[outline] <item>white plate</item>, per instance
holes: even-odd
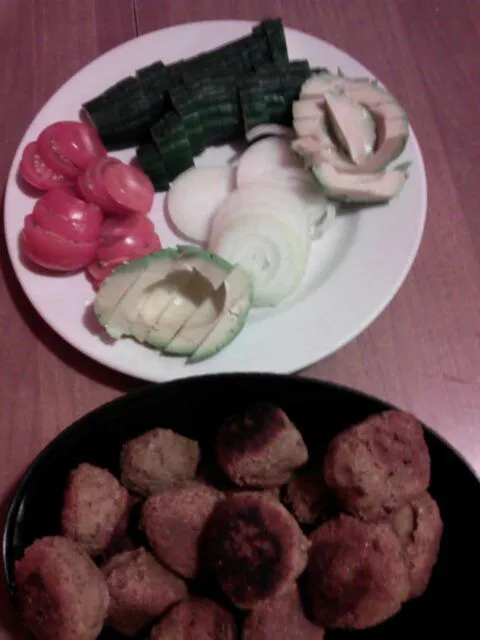
[[[5,227],[8,250],[17,276],[26,294],[42,318],[67,341],[88,356],[116,370],[150,381],[159,381],[207,373],[249,371],[288,373],[298,370],[334,352],[358,335],[380,314],[401,286],[415,258],[422,236],[426,213],[426,180],[423,160],[416,137],[412,134],[402,158],[413,162],[410,177],[401,194],[388,205],[341,216],[326,237],[315,242],[306,276],[300,289],[294,297],[278,308],[252,311],[245,330],[227,349],[209,360],[193,365],[185,365],[184,360],[162,355],[129,339],[110,344],[103,340],[92,315],[90,306],[95,294],[84,274],[61,276],[38,274],[24,265],[18,250],[18,239],[25,215],[31,212],[34,199],[22,192],[17,183],[17,170],[24,144],[36,138],[43,128],[54,121],[77,118],[81,104],[115,82],[158,59],[170,62],[245,35],[254,23],[243,21],[210,21],[181,25],[151,33],[122,44],[86,66],[62,86],[45,105],[28,128],[14,158],[7,185],[5,199]],[[286,29],[290,58],[308,58],[312,66],[324,66],[336,71],[339,66],[349,76],[372,76],[364,67],[342,51],[314,37],[295,30]],[[175,245],[178,240],[163,220],[163,196],[157,195],[151,216],[164,245]],[[213,164],[226,161],[233,154],[229,147],[206,151],[198,164]],[[134,152],[130,150],[114,154],[128,161]]]

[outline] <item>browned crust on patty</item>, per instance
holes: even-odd
[[[185,598],[188,590],[182,580],[175,576],[165,568],[149,553],[143,547],[132,551],[127,551],[112,557],[103,568],[110,595],[110,605],[108,615],[108,620],[112,627],[125,635],[130,636],[134,635],[156,618],[163,614],[167,608]]]
[[[322,525],[310,536],[312,541],[306,575],[308,597],[312,615],[324,627],[362,629],[375,626],[397,613],[408,597],[410,589],[410,581],[400,541],[387,523],[365,523],[345,514]]]
[[[279,486],[288,481],[292,471],[305,463],[308,458],[308,451],[300,433],[282,409],[268,403],[257,403],[241,414],[231,417],[219,430],[216,441],[216,451],[218,464],[230,479],[239,486],[258,487],[265,488]]]
[[[121,478],[122,484],[132,491],[141,495],[148,496],[168,488],[180,485],[194,478],[200,458],[200,450],[197,442],[178,434],[171,430],[158,428],[150,431],[126,443],[122,449],[121,458]]]
[[[324,476],[326,484],[335,494],[339,501],[347,511],[365,520],[377,520],[387,517],[394,511],[402,507],[413,497],[426,490],[430,481],[430,458],[422,427],[418,420],[410,414],[402,411],[392,410],[371,416],[363,422],[342,432],[330,442],[324,464]]]
[[[212,562],[217,574],[220,585],[228,597],[240,608],[249,608],[286,590],[305,568],[309,543],[303,534],[298,524],[288,511],[275,499],[257,492],[243,492],[231,496],[218,504],[213,513],[208,526],[208,546]]]
[[[16,563],[16,581],[21,613],[25,624],[39,640],[95,640],[101,631],[106,616],[109,603],[109,596],[107,586],[101,572],[91,559],[75,542],[60,536],[52,536],[36,540],[26,551],[22,559]]]

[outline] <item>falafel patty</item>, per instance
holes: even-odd
[[[443,530],[443,523],[438,505],[429,493],[425,492],[414,499],[393,515],[392,520],[393,529],[398,535],[403,546],[406,561],[411,583],[410,598],[417,597],[423,594],[427,587],[438,557]]]
[[[213,601],[205,598],[192,598],[182,602],[169,611],[166,615],[152,630],[149,640],[197,640],[201,639],[232,640],[237,639],[236,627],[233,615]]]
[[[21,614],[27,628],[40,640],[95,640],[100,633],[106,617],[109,604],[109,595],[104,576],[88,555],[72,540],[59,536],[50,536],[36,540],[25,552],[23,558],[16,563],[16,584]]]
[[[175,572],[187,578],[193,578],[198,571],[201,558],[199,551],[199,542],[205,525],[217,502],[223,498],[223,494],[216,490],[200,482],[191,482],[183,487],[166,490],[149,497],[143,505],[141,519],[141,525],[157,558],[164,564]]]
[[[110,545],[119,525],[126,517],[129,510],[129,493],[108,470],[86,463],[82,463],[70,473],[64,499],[62,514],[62,534],[76,541],[90,555],[95,556],[102,552]]]
[[[292,589],[281,595],[256,606],[246,619],[243,628],[242,640],[270,640],[274,639],[291,640],[324,640],[324,629],[320,626],[314,624],[306,617],[298,589],[296,585]]]
[[[157,428],[127,442],[122,449],[120,464],[121,464],[121,480],[123,485],[134,492],[144,496],[151,495],[168,488],[180,485],[194,478],[200,458],[200,450],[197,442],[168,429]]]
[[[266,488],[280,486],[287,482],[293,470],[305,463],[308,458],[308,451],[300,433],[283,410],[268,403],[258,403],[240,414],[231,418],[219,429],[216,440],[216,451],[218,464],[231,480],[237,485],[242,486]]]
[[[326,484],[334,493],[339,501],[348,512],[367,521],[373,521],[383,519],[406,504],[410,499],[426,490],[430,482],[430,457],[422,426],[414,416],[403,411],[391,410],[371,416],[361,423],[342,432],[330,442],[324,464],[324,476]]]
[[[400,541],[390,526],[385,523],[366,523],[346,514],[326,522],[312,533],[309,560],[306,572],[306,588],[312,616],[321,626],[348,629],[363,629],[377,625],[397,613],[408,598],[410,590],[410,580]]]
[[[240,608],[248,609],[287,590],[306,567],[308,549],[310,544],[294,518],[279,501],[260,492],[241,492],[230,496],[217,504],[208,523],[207,538],[209,556],[217,575],[220,586],[233,603]]]
[[[102,569],[106,579],[110,597],[110,604],[108,612],[108,620],[113,628],[127,636],[133,636],[156,618],[163,614],[167,608],[187,597],[187,588],[183,581],[161,565],[153,556],[142,547],[133,551],[127,551],[112,557]]]

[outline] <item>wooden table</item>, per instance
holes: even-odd
[[[309,32],[340,47],[367,66],[390,87],[407,110],[424,152],[429,182],[428,220],[421,249],[407,281],[385,312],[363,334],[339,352],[303,372],[307,376],[336,381],[368,392],[412,411],[454,444],[480,472],[480,220],[477,185],[480,162],[480,131],[479,118],[480,0],[293,0],[207,0],[200,2],[177,0],[0,0],[0,51],[2,59],[0,118],[2,126],[1,180],[4,184],[14,152],[30,120],[55,90],[84,65],[111,48],[139,34],[183,22],[210,19],[260,19],[267,16],[281,16],[286,25]],[[105,369],[63,342],[36,314],[17,283],[4,248],[1,253],[3,272],[0,282],[1,353],[0,394],[0,502],[4,513],[15,483],[36,454],[65,426],[100,404],[140,386],[140,382]],[[2,583],[0,591],[0,640],[24,637],[11,614]]]

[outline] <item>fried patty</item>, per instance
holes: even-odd
[[[183,581],[161,565],[153,556],[142,547],[133,551],[127,551],[112,557],[103,569],[110,595],[110,604],[108,614],[108,620],[112,627],[124,635],[131,636],[135,635],[144,627],[163,614],[169,607],[185,598],[187,594],[187,589]]]
[[[62,533],[80,544],[86,552],[94,557],[106,549],[112,542],[118,530],[127,520],[129,509],[129,496],[128,492],[109,471],[87,463],[82,463],[70,473],[64,499],[62,514]]]
[[[200,539],[205,525],[217,502],[223,498],[223,494],[216,490],[200,482],[192,482],[183,487],[166,490],[149,497],[143,505],[141,520],[141,525],[157,558],[165,565],[177,573],[187,578],[192,578],[197,574],[201,558],[200,547]]]
[[[296,584],[292,589],[281,595],[256,606],[246,619],[243,628],[242,640],[271,640],[275,639],[290,640],[324,640],[324,629],[320,626],[313,623],[306,617]]]
[[[321,626],[348,629],[363,629],[377,625],[397,613],[408,598],[410,590],[410,581],[401,543],[388,523],[366,523],[347,515],[342,515],[321,525],[311,536],[311,546],[306,574],[307,593],[312,616]]]
[[[410,597],[417,597],[423,594],[427,587],[438,557],[443,530],[443,524],[438,506],[434,499],[426,492],[415,498],[392,516],[392,525],[402,543],[411,583]]]
[[[220,502],[215,508],[208,524],[207,537],[210,559],[216,572],[220,586],[233,603],[240,608],[250,608],[258,603],[273,597],[288,589],[306,566],[309,543],[296,521],[279,501],[260,492],[239,492]]]
[[[219,430],[216,441],[216,451],[218,464],[230,479],[239,486],[266,488],[280,486],[288,481],[293,470],[305,463],[308,458],[308,450],[299,431],[282,409],[267,403],[258,403],[240,414],[229,419]]]
[[[144,496],[148,496],[168,488],[180,485],[194,478],[200,458],[200,450],[197,442],[178,434],[171,430],[158,428],[150,431],[126,443],[123,448],[121,455],[121,480],[123,485],[134,492]]]
[[[16,584],[21,614],[28,629],[40,640],[95,640],[100,633],[106,617],[109,604],[109,595],[106,583],[102,573],[87,554],[72,540],[59,536],[39,538],[26,550],[22,559],[16,563]]]
[[[360,518],[373,521],[382,519],[405,505],[410,499],[427,490],[430,482],[430,458],[422,427],[418,420],[410,414],[402,411],[392,410],[371,416],[363,422],[342,432],[330,442],[324,464],[324,476],[326,484],[334,493],[345,510]]]
[[[237,636],[235,622],[232,615],[212,600],[201,598],[192,598],[182,602],[174,607],[152,630],[149,640],[236,640]]]

